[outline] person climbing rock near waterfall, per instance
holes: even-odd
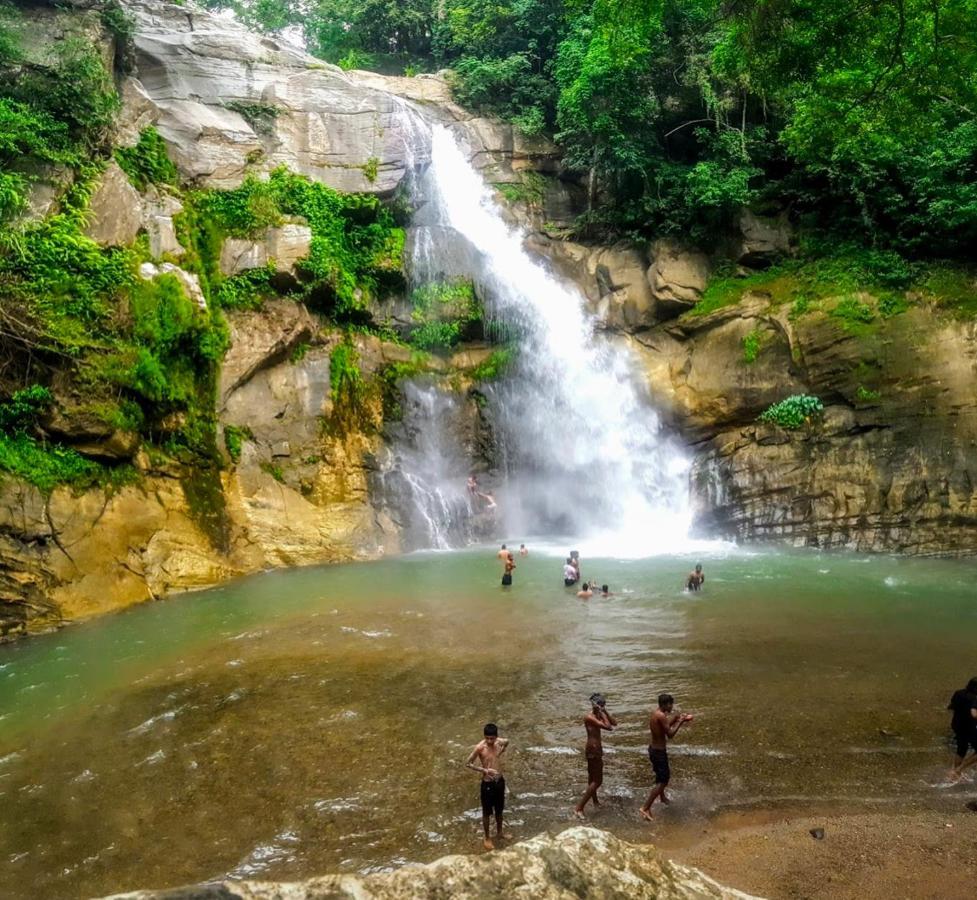
[[[670,802],[665,792],[670,780],[670,768],[667,752],[667,741],[675,737],[682,725],[692,722],[694,717],[689,714],[673,714],[674,698],[669,693],[661,693],[658,698],[658,707],[652,714],[649,724],[650,731],[649,758],[654,773],[655,783],[644,805],[639,808],[639,815],[648,822],[652,820],[651,807],[656,798],[666,805]]]
[[[512,585],[512,573],[516,566],[513,555],[510,551],[504,561],[504,569],[501,582],[504,587]]]
[[[478,492],[478,485],[476,477],[474,475],[470,475],[467,480],[467,489],[469,494],[473,497],[477,496]]]
[[[505,838],[503,822],[505,795],[505,781],[502,769],[502,757],[509,743],[508,739],[498,737],[498,727],[493,723],[487,723],[483,730],[483,740],[473,749],[466,762],[466,767],[482,774],[480,793],[484,839],[484,847],[489,850],[494,849],[490,834],[491,819],[494,814],[496,825],[496,840]]]
[[[597,793],[603,782],[603,752],[601,731],[612,731],[617,725],[617,721],[606,708],[606,700],[601,693],[593,693],[590,698],[593,710],[583,719],[587,737],[585,751],[588,774],[588,784],[587,789],[574,809],[574,815],[580,819],[584,818],[584,810],[588,801],[592,801],[596,807],[600,805]]]
[[[704,574],[702,570],[702,565],[697,563],[693,571],[688,574],[686,588],[689,591],[698,591],[704,582],[705,578]]]

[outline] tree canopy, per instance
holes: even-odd
[[[457,100],[481,111],[506,117],[527,133],[549,133],[563,146],[567,164],[589,178],[593,204],[582,225],[591,229],[643,233],[677,232],[705,240],[745,203],[789,210],[816,227],[917,256],[965,254],[977,241],[977,0],[311,0],[205,0],[210,6],[231,7],[254,26],[270,30],[300,26],[311,49],[327,60],[362,67],[452,68]]]

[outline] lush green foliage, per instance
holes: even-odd
[[[753,364],[758,357],[762,346],[762,333],[758,328],[754,328],[743,337],[743,359],[746,364]]]
[[[331,399],[335,407],[354,406],[363,389],[363,380],[359,366],[359,354],[350,340],[344,340],[334,347],[330,355],[329,367]]]
[[[246,440],[253,440],[253,435],[250,428],[231,425],[224,426],[224,439],[225,447],[231,460],[235,463],[239,461],[243,445]]]
[[[409,340],[412,345],[424,350],[447,349],[455,345],[464,337],[471,326],[482,319],[482,309],[475,295],[472,283],[466,279],[453,281],[433,282],[419,286],[412,293],[412,318],[417,326],[411,333]]]
[[[7,432],[23,431],[35,421],[38,415],[50,405],[53,399],[49,388],[35,384],[15,392],[10,399],[0,403],[0,429]]]
[[[504,375],[513,360],[513,351],[508,348],[502,348],[493,351],[490,355],[471,372],[471,379],[477,383],[496,380]]]
[[[70,484],[81,486],[94,483],[100,474],[100,466],[82,456],[75,451],[57,444],[45,444],[23,433],[9,435],[0,433],[0,469],[24,480],[47,492],[60,484]]]
[[[563,145],[568,163],[586,177],[592,204],[581,228],[637,234],[673,232],[705,241],[723,228],[744,202],[790,211],[813,226],[914,257],[965,256],[977,237],[977,0],[754,0],[355,0],[207,0],[211,5],[232,7],[266,30],[301,23],[314,51],[331,60],[350,59],[359,67],[378,64],[392,52],[422,58],[426,67],[452,66],[457,99],[466,105],[510,118],[528,133],[551,132]]]
[[[774,424],[789,430],[794,430],[801,427],[823,412],[823,404],[819,398],[809,395],[793,395],[772,405],[760,415],[758,420],[765,423]]]
[[[115,156],[119,165],[126,173],[134,185],[142,192],[149,184],[164,185],[176,185],[178,176],[176,168],[167,155],[165,143],[154,127],[150,126],[143,130],[136,145],[132,147],[116,149]]]

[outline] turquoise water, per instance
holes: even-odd
[[[593,821],[633,839],[730,809],[827,801],[885,808],[956,803],[968,787],[946,788],[948,695],[977,672],[974,563],[793,552],[717,550],[701,555],[708,581],[698,596],[680,590],[694,558],[590,559],[583,545],[583,576],[610,583],[614,597],[582,601],[561,585],[562,549],[531,546],[510,590],[502,590],[493,548],[421,554],[375,563],[273,572],[143,607],[0,649],[0,897],[79,897],[148,886],[160,887],[224,876],[289,879],[330,871],[366,871],[476,848],[479,817],[476,776],[462,766],[485,721],[494,719],[513,741],[508,761],[509,815],[516,838],[563,825],[584,781],[581,719],[593,690],[603,691],[622,726],[606,739],[605,803]],[[680,708],[698,715],[673,752],[674,804],[647,830],[634,815],[651,779],[645,752],[648,713],[659,691],[673,692]]]

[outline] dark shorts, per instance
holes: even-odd
[[[649,758],[654,772],[656,784],[668,784],[670,780],[670,767],[666,750],[660,750],[649,747]]]
[[[481,781],[481,801],[483,816],[489,816],[493,814],[499,816],[503,815],[505,796],[505,781],[503,777],[495,781]]]
[[[588,776],[588,781],[593,782],[602,783],[603,775],[603,758],[602,754],[586,753]]]
[[[692,591],[698,591],[700,586],[698,580],[690,578],[687,583],[687,590]]]
[[[970,746],[977,752],[977,730],[972,732],[954,733],[954,737],[956,745],[956,755],[959,757],[965,757]]]
[[[573,586],[577,583],[576,579],[564,579],[564,583],[565,587],[569,587]]]
[[[502,580],[501,582],[503,586],[511,586],[512,582],[512,575],[507,573],[502,575]]]

